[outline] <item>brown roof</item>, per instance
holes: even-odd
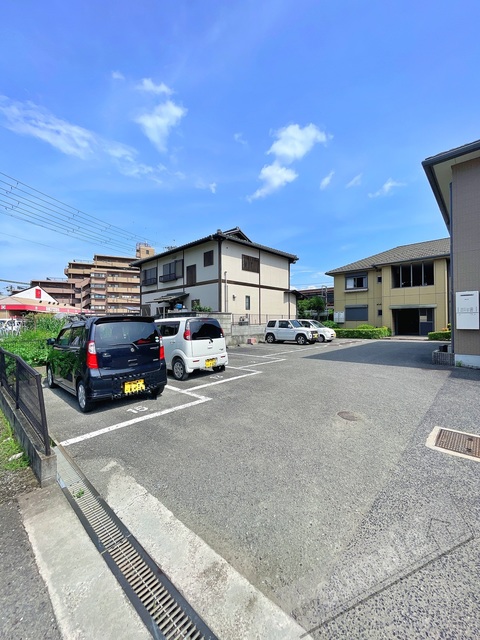
[[[296,255],[278,250],[253,242],[243,233],[239,227],[225,231],[218,229],[216,233],[210,235],[183,245],[178,247],[173,248],[159,254],[136,260],[131,263],[134,266],[139,266],[153,260],[170,255],[189,248],[214,240],[229,240],[243,245],[247,247],[259,249],[287,258],[291,262],[295,262],[299,259]]]
[[[450,238],[435,240],[400,246],[374,255],[326,272],[327,276],[345,272],[371,269],[379,266],[398,263],[418,261],[428,258],[430,259],[434,258],[447,257],[450,255]]]

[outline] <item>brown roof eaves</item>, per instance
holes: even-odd
[[[257,243],[251,242],[243,232],[238,228],[223,232],[218,229],[216,233],[169,250],[165,252],[153,255],[143,259],[133,261],[131,266],[139,266],[148,262],[175,254],[179,252],[205,243],[210,241],[227,240],[240,244],[250,248],[255,248],[263,250],[273,254],[285,257],[293,263],[299,259],[296,255],[288,253],[265,246]]]
[[[447,227],[450,231],[451,206],[450,199],[450,185],[452,177],[452,166],[473,159],[480,157],[480,139],[473,142],[427,158],[422,163],[423,167]]]

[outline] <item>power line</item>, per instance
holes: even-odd
[[[5,279],[1,279],[0,277],[0,282],[7,282],[15,284],[24,284],[28,285],[31,284],[27,282],[13,281],[15,280]]]
[[[129,253],[132,252],[131,242],[145,242],[145,238],[140,237],[114,225],[108,223],[58,200],[0,171],[0,213],[42,228],[83,241],[96,244],[100,243],[111,248]]]

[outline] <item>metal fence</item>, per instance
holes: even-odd
[[[46,456],[50,455],[50,445],[42,386],[42,376],[18,356],[6,351],[0,347],[0,384],[15,402],[15,409],[20,409],[42,442]]]

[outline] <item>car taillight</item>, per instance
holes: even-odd
[[[86,365],[88,369],[98,369],[98,364],[96,350],[94,341],[89,341],[87,344],[87,350]]]
[[[191,340],[191,333],[189,329],[186,329],[184,332],[183,336],[185,340]]]
[[[163,340],[161,336],[160,338],[159,351],[159,356],[160,360],[164,360],[165,358],[165,353],[164,349]]]
[[[224,338],[222,337],[224,337],[224,333],[222,328],[220,328],[220,337]]]

